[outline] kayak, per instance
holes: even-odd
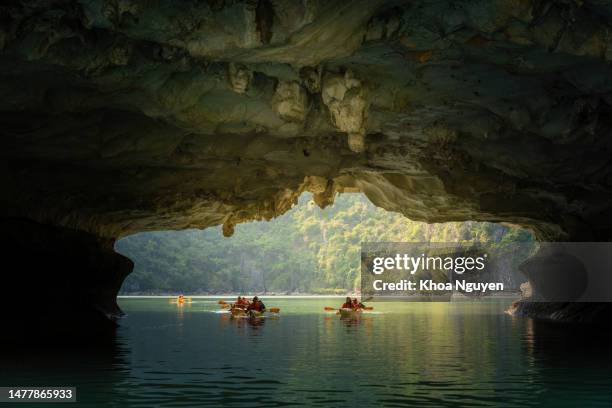
[[[230,309],[231,315],[234,317],[247,317],[247,313],[245,309],[235,307]]]
[[[339,309],[340,316],[343,318],[357,318],[361,316],[362,310],[360,309],[340,308],[342,309]]]
[[[260,318],[264,317],[264,312],[260,312],[253,310],[248,311],[244,309],[235,307],[231,309],[230,310],[232,317],[242,317],[247,318],[245,317],[256,318]]]

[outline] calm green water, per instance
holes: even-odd
[[[230,319],[229,315],[218,313],[219,308],[214,299],[195,299],[192,304],[179,307],[164,299],[121,299],[120,304],[127,314],[110,348],[61,358],[39,356],[17,359],[19,363],[4,361],[1,377],[3,385],[72,385],[77,386],[78,406],[119,406],[142,407],[167,406],[230,406],[243,407],[308,406],[344,407],[397,406],[494,406],[609,407],[612,403],[612,361],[609,338],[599,330],[589,331],[579,326],[563,326],[513,318],[502,313],[509,302],[462,303],[373,303],[377,312],[355,320],[341,320],[338,316],[324,312],[322,307],[339,305],[340,299],[267,299],[267,307],[281,307],[281,317],[254,322],[244,319]]]

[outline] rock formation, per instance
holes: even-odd
[[[343,75],[333,74],[328,75],[325,79],[322,90],[322,98],[323,102],[330,112],[331,121],[335,128],[348,134],[348,145],[351,150],[355,152],[363,152],[365,149],[365,135],[366,133],[365,124],[367,117],[367,99],[361,81],[353,77],[351,71],[346,71]]]
[[[31,231],[49,228],[70,229],[103,243],[101,249],[118,237],[144,230],[200,228],[221,224],[227,236],[237,223],[279,216],[293,205],[301,191],[312,191],[321,206],[330,205],[336,192],[361,191],[375,204],[413,219],[434,222],[476,220],[514,223],[533,229],[541,239],[608,240],[612,234],[611,154],[612,96],[612,5],[600,0],[503,0],[419,2],[370,0],[340,1],[171,1],[105,0],[57,1],[10,1],[0,6],[0,71],[3,193],[0,207],[6,223],[25,222]],[[81,282],[71,274],[74,287],[105,295],[89,302],[112,314],[114,296],[109,285],[94,281]],[[83,273],[97,263],[95,256],[83,261]],[[23,280],[35,286],[33,274]]]

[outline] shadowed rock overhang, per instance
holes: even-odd
[[[321,207],[332,203],[336,192],[361,191],[376,205],[416,220],[432,222],[475,220],[513,223],[532,228],[541,239],[608,240],[612,229],[611,161],[612,89],[612,6],[601,0],[569,1],[492,0],[480,1],[175,1],[94,0],[90,1],[9,1],[0,6],[0,120],[3,194],[0,206],[3,216],[86,232],[106,242],[137,231],[205,227],[221,224],[227,236],[238,222],[276,217],[291,207],[301,192],[312,191]]]

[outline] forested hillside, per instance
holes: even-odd
[[[223,237],[220,229],[174,231],[142,233],[127,237],[117,242],[116,250],[135,261],[135,269],[123,284],[122,293],[156,294],[167,293],[236,293],[259,292],[294,293],[344,293],[359,288],[360,242],[395,241],[429,241],[446,242],[469,241],[528,241],[533,239],[529,232],[496,224],[472,222],[437,224],[428,224],[411,221],[399,214],[388,212],[373,205],[361,194],[344,194],[337,197],[335,204],[323,210],[313,203],[309,194],[303,194],[299,204],[283,216],[270,222],[257,222],[239,225],[231,238]]]

